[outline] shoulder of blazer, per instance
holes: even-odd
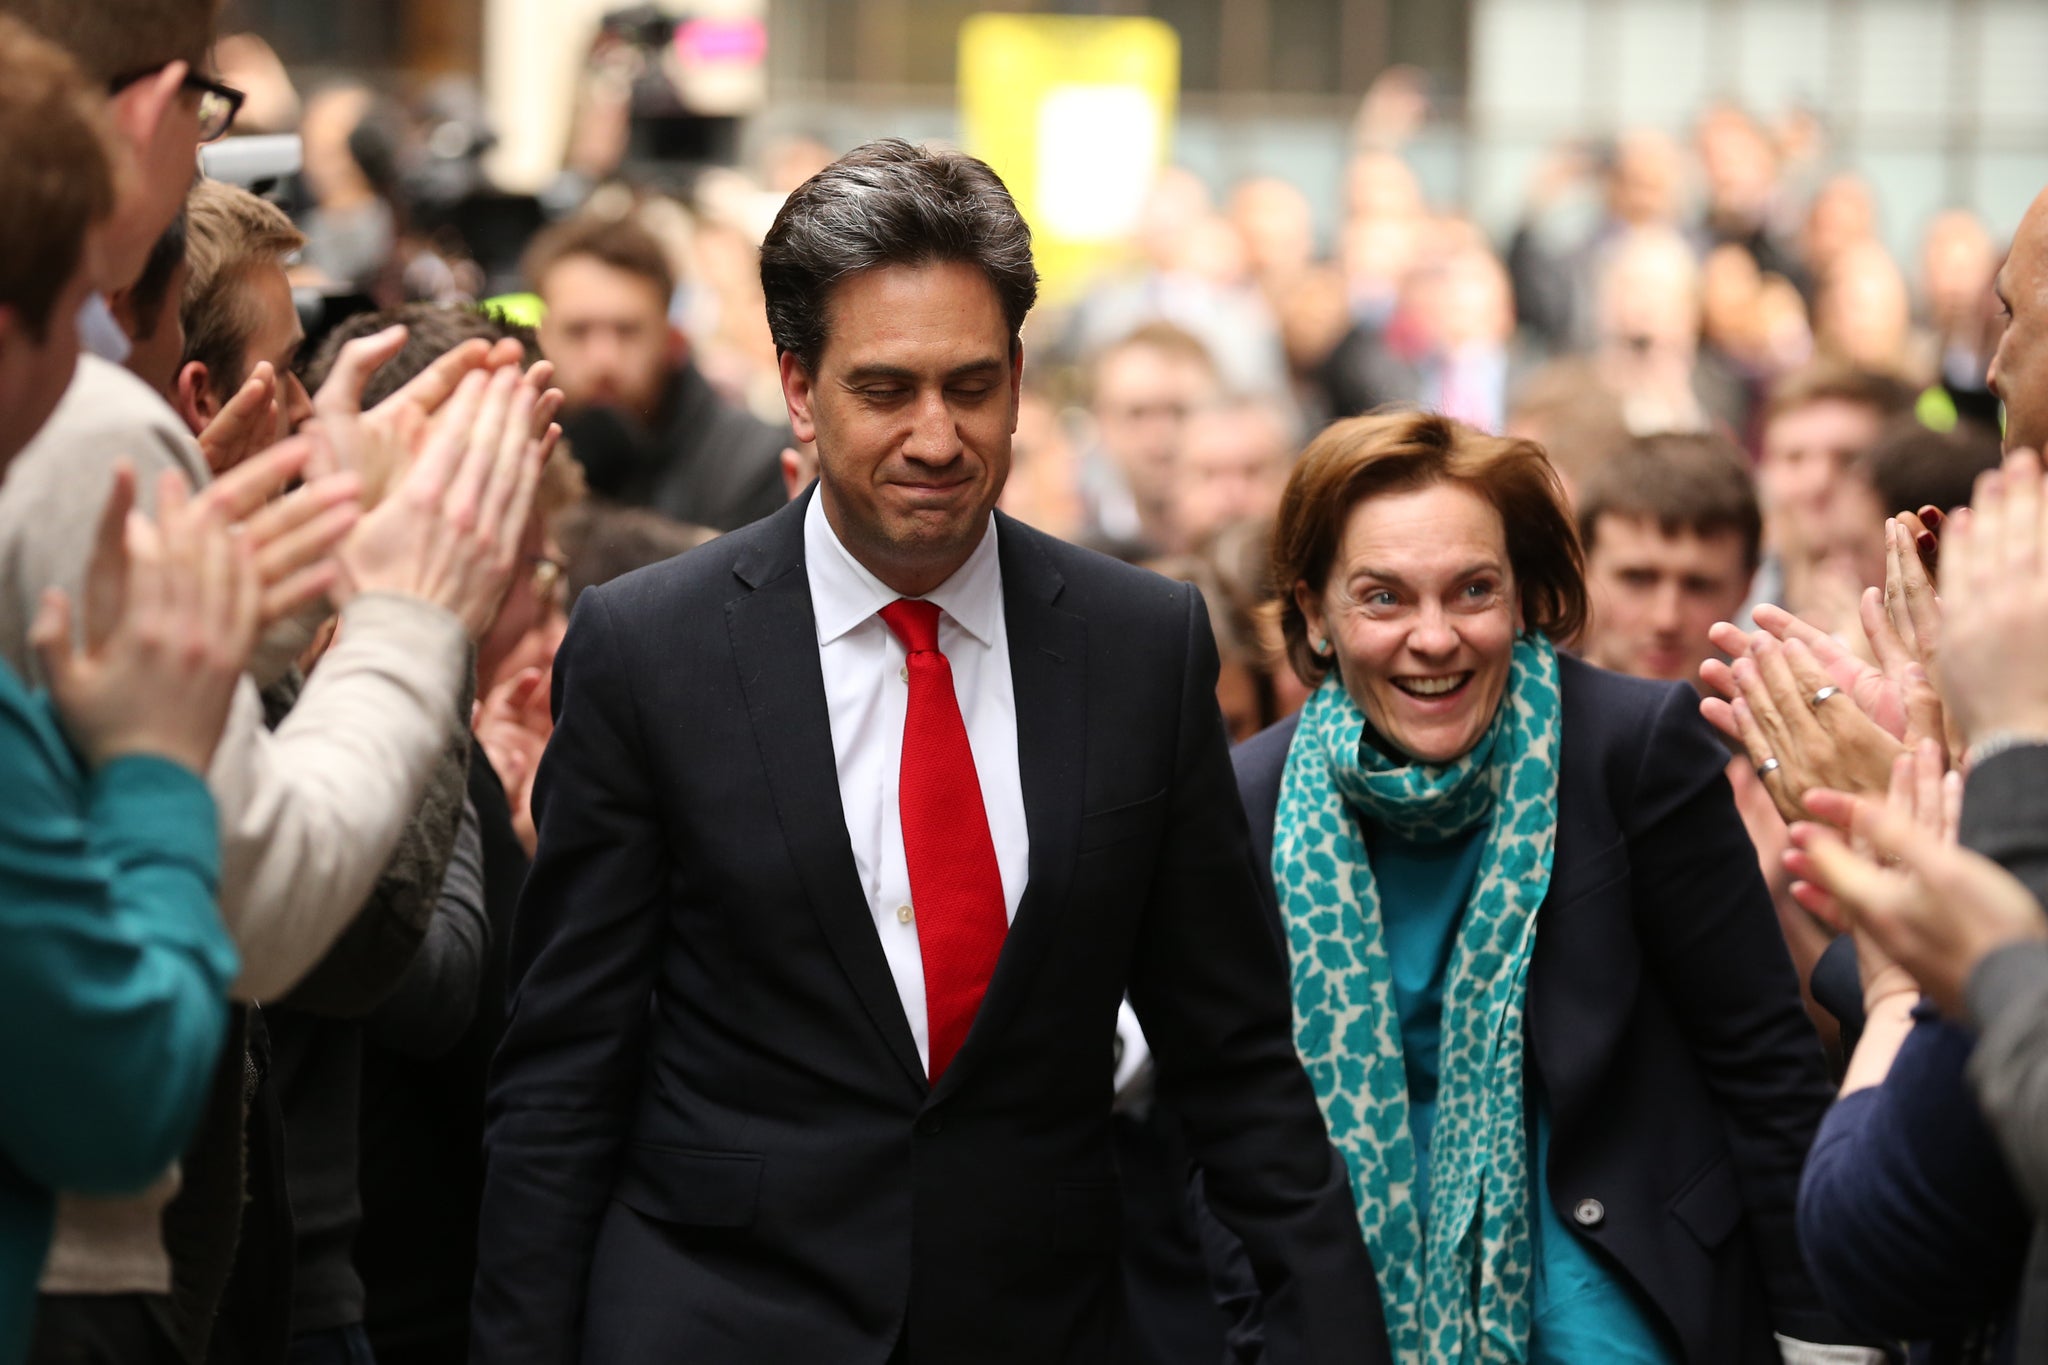
[[[1696,712],[1698,695],[1688,683],[1652,680],[1611,672],[1560,652],[1559,660],[1562,766],[1569,769],[1594,768],[1607,775],[1633,777],[1666,714],[1677,706]]]

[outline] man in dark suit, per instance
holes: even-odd
[[[1197,593],[1050,539],[992,511],[1008,469],[1022,361],[1018,332],[1037,289],[1027,230],[999,179],[974,158],[887,141],[861,148],[807,182],[785,204],[763,248],[763,282],[795,433],[819,448],[820,480],[809,495],[755,526],[583,596],[556,665],[557,726],[535,793],[540,845],[512,939],[513,999],[492,1093],[473,1358],[483,1362],[1116,1362],[1121,1355],[1117,1178],[1109,1141],[1115,1018],[1128,992],[1219,1215],[1243,1240],[1260,1282],[1274,1361],[1351,1360],[1379,1330],[1376,1294],[1343,1176],[1293,1049],[1284,965],[1264,926],[1213,687],[1218,659]]]

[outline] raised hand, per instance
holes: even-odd
[[[134,474],[125,462],[117,464],[114,487],[102,515],[86,577],[82,644],[74,637],[72,604],[61,588],[47,590],[29,636],[67,730],[94,767],[129,753],[159,755],[203,773],[208,766],[257,635],[260,592],[252,550],[232,532],[220,509],[191,499],[182,475],[167,470],[158,487],[156,524],[134,511]]]
[[[360,518],[360,478],[352,473],[330,473],[279,496],[280,491],[310,464],[314,447],[307,438],[297,436],[239,464],[198,493],[194,505],[214,511],[246,541],[253,554],[261,592],[260,623],[263,629],[300,613],[331,591],[340,573],[331,556]]]
[[[363,394],[374,372],[402,351],[408,332],[400,325],[344,345],[320,391],[313,398],[315,433],[321,444],[322,468],[353,469],[363,477],[365,506],[375,506],[415,456],[431,422],[470,373],[520,366],[525,355],[518,341],[507,338],[494,344],[475,337],[443,353],[405,384],[367,412],[361,409]],[[528,369],[524,382],[534,391],[533,436],[541,439],[561,409],[564,395],[550,387],[554,366],[543,360]]]
[[[1989,859],[1959,847],[1900,812],[1865,797],[1816,793],[1816,813],[1848,828],[1858,847],[1844,843],[1840,835],[1816,823],[1796,826],[1792,837],[1802,856],[1796,874],[1827,897],[1811,901],[1817,912],[1836,915],[1871,943],[1910,977],[1951,1018],[1962,1018],[1969,975],[1986,955],[2012,942],[2048,939],[2048,918],[2023,884]]]
[[[515,833],[530,856],[538,843],[531,808],[534,779],[552,727],[548,717],[547,677],[541,668],[525,668],[497,685],[476,706],[471,728],[504,787]]]
[[[1774,604],[1759,604],[1753,614],[1758,631],[1747,634],[1729,622],[1716,623],[1709,631],[1713,643],[1734,661],[1750,656],[1755,643],[1767,637],[1786,643],[1797,639],[1816,657],[1832,682],[1848,694],[1858,707],[1895,737],[1904,738],[1907,721],[1903,701],[1880,668],[1854,654],[1832,634]],[[1740,693],[1729,665],[1715,659],[1703,662],[1702,681],[1730,702]],[[1729,715],[1726,733],[1732,741],[1741,742]]]
[[[2021,451],[2009,456],[2002,469],[1979,476],[1970,510],[1949,520],[1942,542],[1942,610],[1935,676],[1962,742],[1968,746],[1998,731],[2048,738],[2048,557],[2042,528],[2043,486],[2041,466],[2033,452]]]
[[[1790,822],[1804,817],[1803,796],[1813,788],[1826,787],[1859,792],[1882,792],[1888,783],[1891,761],[1902,749],[1900,742],[1863,714],[1824,670],[1813,653],[1799,639],[1785,645],[1769,637],[1753,642],[1750,657],[1739,659],[1728,669],[1739,695],[1732,701],[1709,697],[1701,702],[1702,714],[1719,729],[1737,734],[1783,817]]]
[[[276,441],[278,425],[276,402],[278,388],[274,368],[269,361],[258,362],[244,383],[196,438],[209,469],[217,475],[232,470]]]
[[[464,376],[422,440],[420,452],[386,499],[364,517],[338,553],[343,572],[337,595],[342,601],[359,592],[386,591],[420,598],[455,613],[474,640],[487,628],[508,586],[543,464],[560,432],[552,425],[536,440],[532,422],[540,398],[514,367],[474,371]]]

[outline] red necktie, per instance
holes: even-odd
[[[1004,891],[972,753],[947,659],[938,649],[939,606],[926,600],[900,599],[878,613],[908,652],[908,694],[899,783],[900,818],[925,982],[928,1023],[929,1079],[935,1084],[964,1041],[994,970],[1008,926]]]

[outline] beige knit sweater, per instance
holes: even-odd
[[[242,955],[234,997],[258,1003],[284,994],[321,960],[365,902],[422,796],[429,773],[458,726],[457,702],[469,669],[465,630],[452,614],[413,598],[368,593],[349,603],[339,636],[287,719],[274,733],[266,729],[256,682],[243,680],[207,779],[222,823],[221,913]],[[44,588],[63,585],[77,598],[115,460],[125,456],[136,468],[139,501],[152,498],[160,471],[181,468],[197,487],[209,478],[199,448],[161,397],[125,370],[87,355],[58,409],[0,484],[0,652],[25,678],[40,681],[26,636]],[[159,1228],[163,1208],[177,1188],[175,1169],[138,1197],[116,1200],[60,1196],[56,1239],[42,1282],[46,1293],[168,1293],[172,1279]]]

